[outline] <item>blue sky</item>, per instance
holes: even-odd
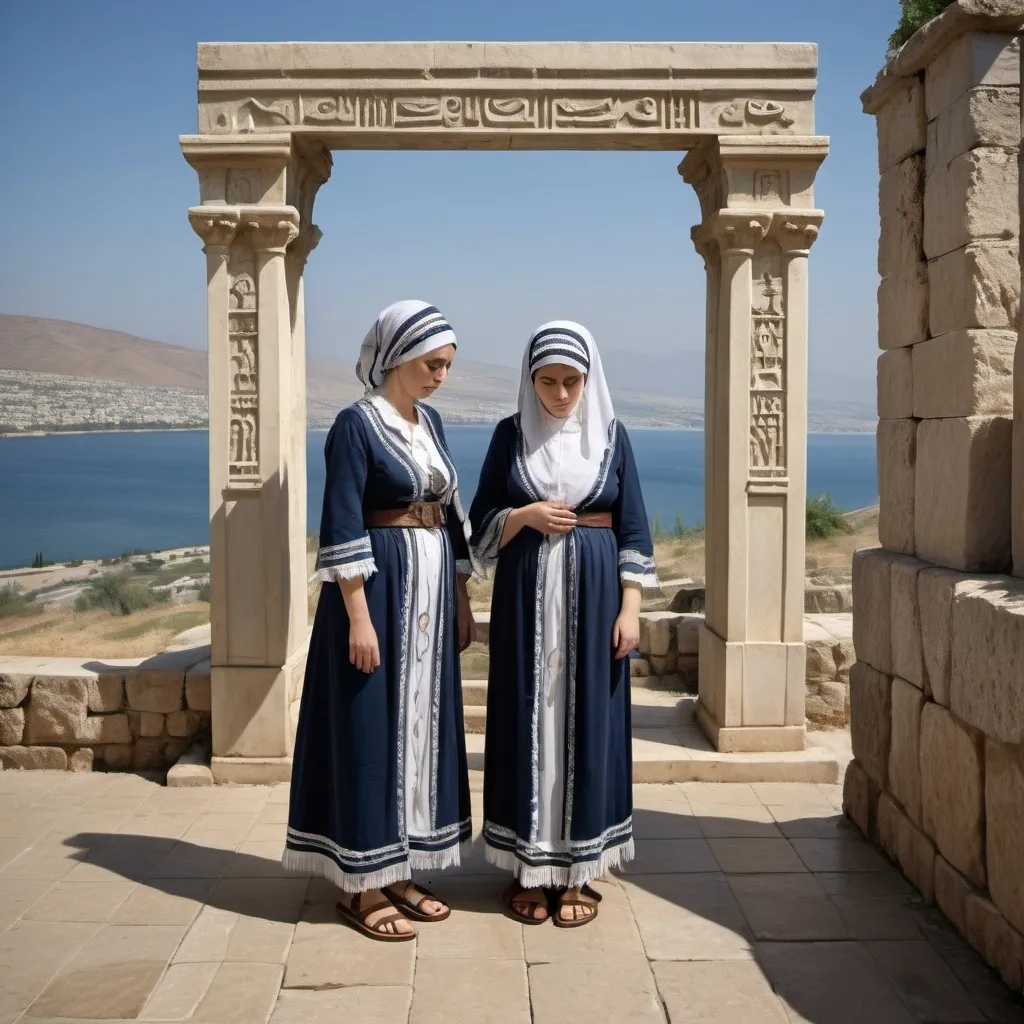
[[[35,0],[0,4],[0,80],[5,98],[6,156],[0,167],[6,237],[0,274],[0,311],[68,319],[193,347],[205,346],[204,265],[200,242],[187,224],[186,208],[198,201],[196,176],[180,155],[177,136],[196,130],[196,41],[359,40],[553,40],[810,41],[819,44],[817,131],[831,137],[831,154],[817,177],[816,202],[827,213],[822,233],[811,254],[811,390],[822,398],[874,399],[877,177],[874,119],[861,113],[858,95],[874,79],[898,16],[898,0],[728,0],[724,2],[521,0],[514,4],[442,0],[376,0],[372,3],[248,0],[244,4],[196,0]],[[377,310],[400,296],[435,301],[456,325],[464,358],[517,365],[529,329],[545,320],[562,316],[586,322],[602,345],[653,356],[652,373],[672,373],[671,351],[703,346],[704,272],[688,238],[698,215],[696,198],[675,172],[680,153],[336,153],[332,180],[320,191],[315,216],[325,235],[307,270],[307,335],[311,351],[349,364]]]

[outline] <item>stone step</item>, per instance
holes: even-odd
[[[660,728],[695,724],[687,720],[690,710],[686,698],[680,693],[670,693],[667,687],[658,693],[637,687],[633,693],[631,718],[634,727]],[[484,734],[486,727],[486,680],[468,680],[463,682],[464,726],[467,734]]]
[[[751,753],[722,753],[715,751],[696,721],[696,699],[693,695],[665,692],[634,687],[632,693],[633,783],[662,783],[692,781],[719,782],[799,782],[838,783],[843,752],[834,750],[837,738],[832,736],[830,746],[822,745],[819,734],[809,734],[807,748],[802,751]],[[486,712],[485,705],[466,703],[465,707],[467,751],[470,769],[483,770]],[[463,693],[486,700],[486,681],[466,680]],[[837,734],[839,747],[848,742],[848,736]]]

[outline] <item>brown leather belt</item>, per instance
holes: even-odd
[[[415,502],[406,508],[370,511],[365,518],[365,524],[367,528],[380,527],[437,529],[443,527],[446,522],[445,509],[439,501]]]
[[[611,512],[587,512],[577,514],[575,525],[580,526],[594,528],[611,528],[613,524]]]

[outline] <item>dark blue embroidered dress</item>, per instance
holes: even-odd
[[[449,456],[439,414],[418,403],[420,426],[412,430],[378,392],[339,413],[325,446],[327,471],[316,572],[323,582],[312,631],[296,739],[284,867],[324,876],[348,891],[364,891],[408,879],[413,868],[438,869],[459,863],[459,843],[470,838],[470,802],[464,738],[455,595],[456,572],[470,574],[469,557],[455,469]],[[349,621],[337,579],[363,575],[367,603],[380,648],[381,667],[367,676],[349,661]],[[447,507],[447,525],[441,529],[364,528],[365,515],[374,510],[401,508],[419,500],[438,500]]]
[[[629,659],[614,659],[612,630],[620,609],[622,580],[656,587],[652,541],[627,431],[613,420],[604,464],[588,497],[576,505],[576,512],[611,512],[613,528],[577,527],[561,541],[525,527],[500,551],[501,536],[510,510],[553,497],[531,479],[518,414],[497,424],[469,516],[474,530],[470,543],[482,563],[496,563],[491,615],[484,795],[484,837],[489,861],[513,871],[523,886],[578,886],[633,856]],[[555,595],[551,588],[565,588],[557,672],[565,685],[556,691],[546,687],[545,607]]]

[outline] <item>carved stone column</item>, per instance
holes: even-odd
[[[200,174],[202,205],[189,210],[189,220],[206,243],[210,405],[211,653],[213,772],[217,781],[258,783],[288,779],[294,734],[292,705],[301,687],[307,642],[305,407],[305,351],[301,277],[306,257],[320,236],[309,220],[314,192],[329,170],[329,157],[315,164],[289,140],[182,139],[186,156]],[[289,201],[299,191],[305,210]]]
[[[725,751],[802,749],[804,745],[805,653],[803,638],[804,546],[806,489],[807,325],[806,256],[823,214],[812,208],[812,175],[827,151],[827,140],[758,138],[717,139],[700,145],[685,158],[679,171],[698,191],[704,220],[691,234],[708,270],[705,443],[706,615],[700,643],[699,720],[718,749]]]

